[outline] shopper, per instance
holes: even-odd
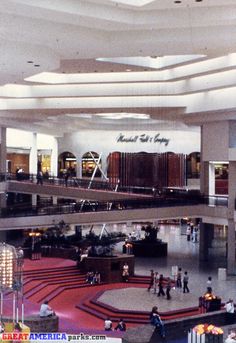
[[[185,292],[189,293],[190,292],[188,286],[189,277],[188,276],[188,272],[186,271],[184,272],[183,283],[183,293],[187,293]]]
[[[159,273],[157,272],[155,272],[154,279],[154,294],[158,293],[157,292],[158,285],[159,281]]]
[[[207,283],[207,292],[210,293],[212,292],[212,278],[213,277],[209,276],[206,285]]]
[[[227,303],[226,303],[224,307],[226,310],[226,324],[229,325],[234,323],[235,321],[235,311],[233,299],[229,299]]]
[[[129,274],[129,267],[127,263],[125,262],[124,266],[123,264],[122,277],[124,282],[128,282]]]
[[[163,339],[165,336],[165,330],[164,323],[162,321],[158,311],[158,307],[156,306],[154,306],[150,314],[150,321],[151,325],[153,325],[160,330],[160,334],[162,337]]]
[[[105,331],[112,331],[112,320],[111,322],[110,318],[107,318],[104,323],[104,327]]]
[[[164,286],[164,279],[163,274],[161,274],[159,280],[158,287],[159,285],[159,290],[157,296],[159,297],[160,295],[165,296],[165,293],[163,288]]]
[[[150,273],[151,271],[149,286],[147,290],[150,291],[151,288],[154,288],[154,281],[155,275],[153,270],[151,268]]]
[[[42,318],[47,317],[51,317],[56,314],[55,313],[52,309],[48,304],[48,302],[46,299],[42,305],[41,304],[40,311],[40,317]]]
[[[177,276],[176,285],[177,288],[182,288],[182,268],[178,268]]]
[[[126,325],[123,319],[120,319],[120,320],[116,327],[115,326],[115,330],[124,331],[126,331]]]
[[[187,226],[186,233],[187,237],[187,241],[190,241],[191,239],[191,227],[189,223]]]
[[[0,322],[0,333],[3,333],[5,330],[5,324],[2,322]]]
[[[166,292],[167,300],[170,300],[171,298],[170,294],[171,288],[171,280],[169,276],[167,279],[166,288]]]
[[[38,184],[42,185],[43,183],[43,175],[42,171],[38,171],[37,176],[37,184]]]

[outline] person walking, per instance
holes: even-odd
[[[43,175],[42,171],[38,171],[37,176],[37,186],[38,184],[42,185],[43,183]]]
[[[177,288],[182,288],[182,268],[178,268],[177,276],[176,285]]]
[[[213,277],[209,276],[207,282],[206,281],[207,287],[207,292],[210,293],[212,292],[212,278]]]
[[[150,321],[151,325],[153,325],[160,330],[160,334],[162,338],[165,338],[165,327],[163,321],[162,321],[158,311],[158,307],[156,306],[154,306],[150,314]]]
[[[164,286],[164,278],[162,273],[160,276],[158,285],[159,289],[157,296],[159,297],[160,295],[165,296],[165,293],[163,288]]]
[[[189,277],[188,276],[188,272],[186,271],[184,272],[183,283],[183,293],[187,293],[185,292],[189,293],[190,292],[188,286]]]
[[[191,227],[188,223],[186,231],[187,238],[187,241],[190,241],[191,239]]]
[[[169,276],[167,279],[166,290],[167,301],[168,300],[172,299],[171,298],[170,294],[171,288],[171,280]]]
[[[151,288],[154,288],[154,279],[155,275],[153,270],[151,268],[150,272],[151,272],[150,278],[151,277],[150,279],[149,286],[147,290],[148,291],[150,291]]]
[[[64,180],[66,188],[68,185],[68,180],[70,176],[70,174],[68,170],[67,170],[64,176]]]
[[[159,273],[157,272],[155,272],[154,279],[154,294],[158,293],[157,292],[158,285],[159,281]]]

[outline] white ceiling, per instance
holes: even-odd
[[[235,119],[236,97],[236,0],[181,0],[180,4],[173,0],[16,0],[0,0],[0,7],[0,104],[1,125],[57,135],[81,129],[154,129],[164,120],[197,124],[209,120]]]

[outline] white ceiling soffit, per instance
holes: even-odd
[[[100,61],[101,61],[113,63],[121,63],[127,65],[132,65],[146,67],[156,69],[160,69],[169,67],[173,65],[181,64],[187,62],[197,60],[206,57],[205,55],[176,55],[174,56],[156,56],[140,57],[142,56],[136,57],[130,57],[108,58],[98,58],[95,60]]]
[[[236,120],[236,100],[235,96],[236,82],[236,27],[235,23],[236,0],[181,0],[180,4],[172,0],[113,0],[0,0],[0,45],[1,49],[0,62],[1,83],[0,92],[0,111],[1,125],[22,128],[38,132],[57,134],[82,129],[119,129],[128,127],[134,129],[142,127],[153,129],[158,126],[158,121],[169,120],[197,121],[199,117],[205,120],[232,118]],[[98,58],[103,59],[103,67],[99,67]],[[136,119],[131,114],[137,113]]]
[[[156,0],[111,0],[109,1],[113,2],[118,5],[119,4],[127,5],[137,7],[145,6],[146,5],[154,2]]]

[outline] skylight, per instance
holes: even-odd
[[[132,6],[137,7],[141,7],[151,3],[155,1],[153,0],[111,0],[109,1],[114,2],[120,4]]]
[[[123,119],[139,119],[143,120],[151,118],[149,117],[151,116],[147,114],[137,113],[128,113],[123,112],[119,113],[99,113],[95,115],[103,118],[106,119],[118,120]]]

